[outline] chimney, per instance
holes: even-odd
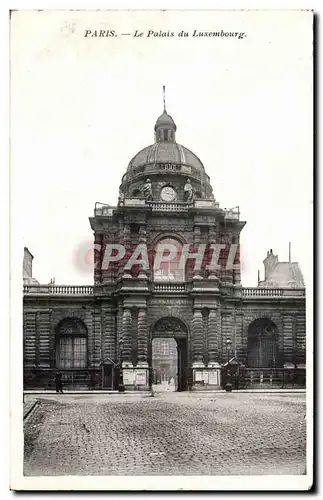
[[[32,255],[27,247],[24,247],[23,267],[23,277],[26,278],[31,278],[32,276],[32,262],[34,257]]]
[[[270,252],[267,252],[267,255],[263,262],[264,264],[265,276],[265,280],[267,280],[268,279],[275,268],[278,262],[278,256],[273,254],[272,248],[271,250],[270,248]]]
[[[291,242],[289,242],[289,263],[291,263]]]
[[[260,270],[258,270],[258,286],[260,282]]]

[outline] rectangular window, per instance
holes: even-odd
[[[85,337],[81,337],[61,336],[59,343],[59,367],[63,369],[76,368],[86,368],[87,364],[87,340]]]
[[[162,355],[169,355],[169,343],[165,341],[165,342],[162,343]]]

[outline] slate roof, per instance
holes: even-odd
[[[276,266],[271,273],[267,279],[259,283],[259,287],[266,288],[274,287],[291,288],[305,288],[305,284],[303,276],[298,262],[278,262]]]
[[[130,162],[128,167],[128,171],[141,165],[152,163],[178,163],[192,166],[204,172],[204,167],[200,159],[191,151],[187,148],[175,142],[166,141],[164,142],[158,142],[146,147],[134,156]]]
[[[39,285],[39,283],[35,278],[31,277],[24,277],[23,280],[23,284],[26,285]]]

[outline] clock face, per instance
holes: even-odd
[[[170,202],[175,200],[176,198],[176,194],[175,190],[171,187],[169,186],[165,186],[161,191],[161,199],[164,201]]]

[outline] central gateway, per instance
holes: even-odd
[[[150,375],[151,379],[149,384],[156,383],[161,383],[164,381],[170,382],[175,374],[175,386],[178,391],[182,391],[187,390],[191,376],[188,361],[189,357],[188,346],[188,329],[182,320],[174,317],[166,317],[158,320],[153,325],[150,345],[149,360],[149,364],[152,368]],[[173,344],[169,339],[174,339],[176,343],[176,357],[174,354]],[[161,340],[161,343],[154,345],[155,340]]]

